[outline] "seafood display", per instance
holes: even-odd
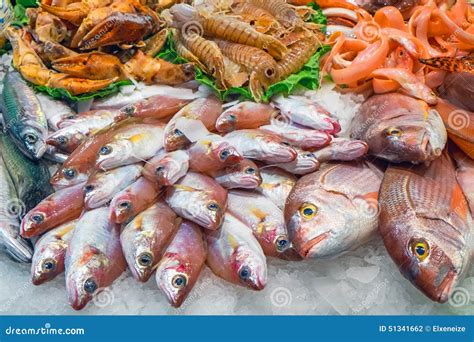
[[[472,265],[474,254],[474,146],[472,90],[474,35],[473,8],[463,0],[451,2],[425,0],[392,2],[392,6],[381,6],[379,2],[279,0],[160,1],[149,5],[136,0],[43,1],[35,8],[27,8],[28,26],[9,26],[6,34],[12,45],[12,66],[2,71],[0,155],[0,246],[14,261],[31,264],[31,283],[43,286],[54,279],[64,277],[68,301],[73,309],[81,310],[126,273],[138,284],[152,281],[157,295],[162,294],[172,307],[179,308],[198,290],[196,285],[206,272],[241,290],[262,291],[270,282],[274,266],[266,263],[280,258],[277,264],[302,261],[316,264],[339,257],[372,241],[384,246],[400,272],[429,299],[442,303],[448,301]],[[305,86],[297,74],[320,52],[323,56],[312,86]],[[68,92],[68,102],[38,93],[44,87]],[[323,14],[328,20],[325,30],[312,17]],[[321,98],[324,89],[312,90],[320,82],[333,96]],[[118,93],[100,93],[126,81]],[[73,95],[100,95],[73,102]],[[334,101],[343,97],[351,100],[343,108]],[[239,88],[243,91],[222,96],[221,91]],[[282,89],[281,82],[299,86]]]

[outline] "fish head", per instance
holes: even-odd
[[[252,189],[256,188],[261,184],[262,180],[258,166],[250,160],[244,160],[236,166],[231,169],[231,174],[228,176],[234,181],[232,182],[242,188]]]
[[[22,236],[28,238],[39,235],[43,232],[43,228],[47,226],[49,217],[48,216],[47,210],[37,209],[33,209],[24,216],[21,223],[21,227],[20,231]]]
[[[190,277],[189,263],[182,262],[176,253],[166,252],[160,262],[156,271],[156,281],[160,289],[166,296],[170,304],[174,307],[180,307],[195,283]]]
[[[31,125],[26,125],[24,129],[20,132],[21,141],[23,149],[32,157],[36,159],[39,159],[43,156],[47,149],[46,140],[45,138],[46,132],[42,132],[45,130],[40,130],[35,128],[35,127]]]
[[[142,217],[138,216],[134,221],[129,224],[134,224],[133,229],[125,229],[121,235],[121,242],[123,251],[128,264],[134,278],[142,282],[147,282],[155,268],[155,266],[159,260],[158,256],[154,255],[153,249],[153,245],[156,244],[154,233],[141,228],[142,221]]]
[[[173,151],[184,148],[189,142],[189,141],[181,130],[180,130],[173,125],[170,129],[165,132],[164,141],[164,145],[167,151]]]
[[[99,207],[103,204],[105,200],[109,198],[110,192],[109,194],[110,189],[107,187],[102,185],[103,181],[100,177],[95,178],[92,176],[90,180],[85,184],[84,189],[84,204],[86,208],[90,209]]]
[[[130,215],[133,211],[133,203],[130,199],[125,196],[122,196],[116,200],[115,197],[110,205],[111,211],[111,217],[114,221],[118,223],[122,223],[126,221],[130,216]]]
[[[101,290],[105,274],[105,269],[110,261],[102,254],[91,251],[85,253],[82,257],[67,267],[66,278],[66,285],[69,302],[73,309],[80,310],[84,308],[97,292]]]
[[[289,235],[292,242],[293,246],[301,256],[306,259],[310,259],[329,258],[344,251],[351,242],[357,235],[358,227],[353,226],[357,224],[358,214],[357,209],[350,200],[346,196],[332,192],[312,187],[304,188],[294,188],[288,197],[285,207],[285,219]]]
[[[35,252],[33,258],[31,267],[32,283],[35,285],[39,285],[43,283],[52,279],[64,270],[64,262],[65,244],[59,240],[58,242],[51,244],[47,247]]]
[[[64,165],[63,167],[60,167],[52,177],[50,182],[54,186],[60,188],[64,188],[79,184],[84,182],[88,180],[91,171],[87,168],[79,166],[75,166],[71,165],[71,166]]]
[[[216,128],[219,132],[223,133],[227,133],[232,131],[235,130],[237,122],[237,117],[233,111],[233,109],[231,108],[220,115],[216,122]]]
[[[468,261],[464,251],[460,248],[453,248],[452,244],[452,240],[445,240],[445,237],[440,235],[436,236],[436,232],[454,230],[446,222],[430,220],[426,224],[422,218],[421,221],[413,222],[404,222],[403,227],[403,232],[390,239],[384,239],[387,248],[390,252],[391,257],[400,268],[402,274],[426,295],[433,300],[441,303],[447,301],[452,291],[464,272]]]
[[[232,268],[240,282],[240,283],[249,288],[258,291],[265,288],[267,280],[267,275],[266,260],[261,255],[250,248],[250,246],[241,245],[235,249],[232,258]]]
[[[209,147],[209,153],[211,153],[215,159],[219,161],[222,165],[229,166],[234,165],[240,162],[243,158],[241,154],[237,150],[237,149],[228,142],[223,140],[212,141]]]
[[[290,162],[297,158],[297,153],[295,149],[291,147],[289,143],[282,141],[278,136],[274,135],[266,135],[263,139],[262,143],[259,144],[258,139],[255,143],[261,145],[259,146],[265,155],[266,154],[272,156],[273,161],[277,163],[281,163]]]
[[[132,144],[129,140],[123,139],[113,142],[109,143],[105,145],[101,146],[98,152],[98,156],[96,162],[96,166],[104,170],[108,170],[122,165],[124,161],[132,157],[133,157],[133,153]]]

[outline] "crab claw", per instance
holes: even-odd
[[[73,3],[65,7],[61,7],[48,5],[43,3],[40,3],[41,8],[50,13],[53,14],[61,19],[68,21],[76,25],[80,25],[83,20],[87,15],[89,11],[89,7],[83,3],[79,2],[77,3]]]
[[[112,55],[99,52],[90,52],[58,59],[52,62],[52,66],[55,70],[74,76],[94,80],[101,80],[115,78],[124,79],[126,76],[122,64],[118,58]]]
[[[71,77],[71,76],[59,73],[56,73],[51,75],[46,85],[52,88],[60,88],[64,89],[68,91],[73,95],[77,95],[91,92],[95,92],[104,88],[105,88],[117,80],[117,78],[102,80],[90,80],[82,78]]]
[[[81,50],[86,50],[95,49],[102,46],[116,45],[126,43],[133,43],[141,40],[145,36],[155,33],[158,28],[159,20],[156,15],[116,12],[104,19],[89,32],[85,35],[78,45]]]

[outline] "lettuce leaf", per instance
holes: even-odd
[[[313,90],[319,87],[319,61],[322,56],[330,50],[329,46],[323,44],[303,67],[301,70],[284,80],[271,85],[267,90],[261,100],[267,103],[273,95],[278,94],[289,95],[298,87],[304,87],[308,89]],[[222,100],[235,95],[240,96],[245,99],[254,100],[249,87],[233,87],[226,90],[223,90],[218,87],[213,77],[205,73],[199,68],[195,66],[195,79],[200,83],[206,85],[215,91],[217,96]],[[172,34],[171,32],[168,37],[167,42],[162,50],[157,56],[158,57],[173,63],[184,63],[188,61],[181,57],[177,54]],[[310,21],[322,25],[324,30],[327,21],[320,8],[317,4],[313,2],[308,5],[317,12],[311,16]]]

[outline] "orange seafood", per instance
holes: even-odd
[[[249,3],[256,6],[261,8],[267,11],[277,19],[284,27],[288,29],[292,29],[299,26],[303,26],[303,21],[298,15],[294,8],[288,4],[283,0],[244,0],[244,2]]]
[[[428,59],[419,59],[420,62],[429,66],[452,72],[469,72],[474,73],[474,55],[468,55],[470,56],[465,56],[457,58],[455,57],[436,57]]]

